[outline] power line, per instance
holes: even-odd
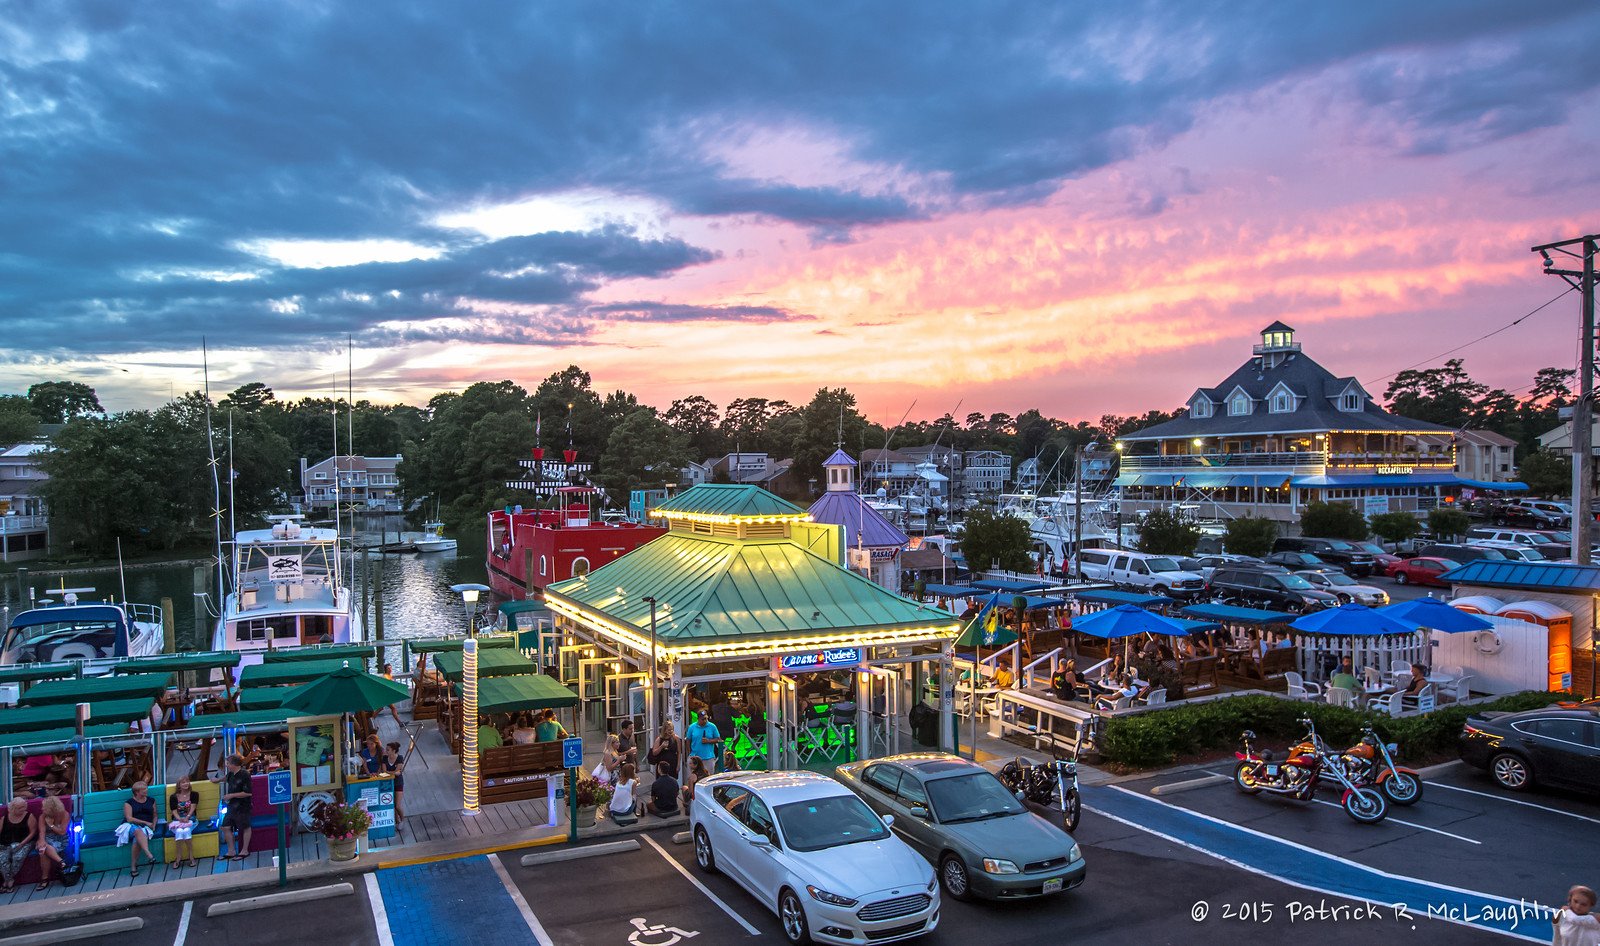
[[[1383,376],[1365,382],[1371,386],[1393,377],[1405,371],[1433,362],[1499,334],[1517,325],[1551,305],[1569,293],[1575,291],[1576,287],[1570,287],[1551,299],[1507,324],[1495,330],[1449,350]]]

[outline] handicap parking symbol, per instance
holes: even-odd
[[[686,931],[663,924],[650,924],[643,918],[634,918],[629,921],[636,928],[628,936],[629,946],[673,946],[681,941],[698,935],[698,931]]]

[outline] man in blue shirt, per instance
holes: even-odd
[[[691,754],[706,760],[708,769],[714,772],[719,755],[719,748],[723,741],[715,724],[710,722],[706,711],[702,709],[696,713],[696,721],[688,727],[686,733]]]

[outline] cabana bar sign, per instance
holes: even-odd
[[[834,667],[859,665],[861,658],[861,649],[856,647],[827,648],[796,654],[784,655],[778,658],[780,672],[801,672],[821,670]]]

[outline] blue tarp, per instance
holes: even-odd
[[[992,591],[1017,594],[1040,590],[1050,587],[1049,583],[1041,581],[1020,581],[993,579],[982,579],[971,583],[976,588]]]
[[[1111,590],[1095,590],[1075,593],[1076,600],[1113,605],[1127,604],[1147,608],[1170,604],[1173,600],[1167,597]]]
[[[1051,607],[1063,606],[1067,604],[1066,598],[1053,597],[1033,596],[1029,595],[1027,598],[1026,610],[1032,610]]]
[[[970,597],[988,593],[984,590],[968,586],[936,584],[924,584],[924,593],[928,595],[947,597]]]
[[[1293,622],[1297,615],[1287,613],[1217,604],[1206,603],[1193,605],[1182,608],[1179,613],[1188,617],[1225,623],[1252,625],[1261,625]]]

